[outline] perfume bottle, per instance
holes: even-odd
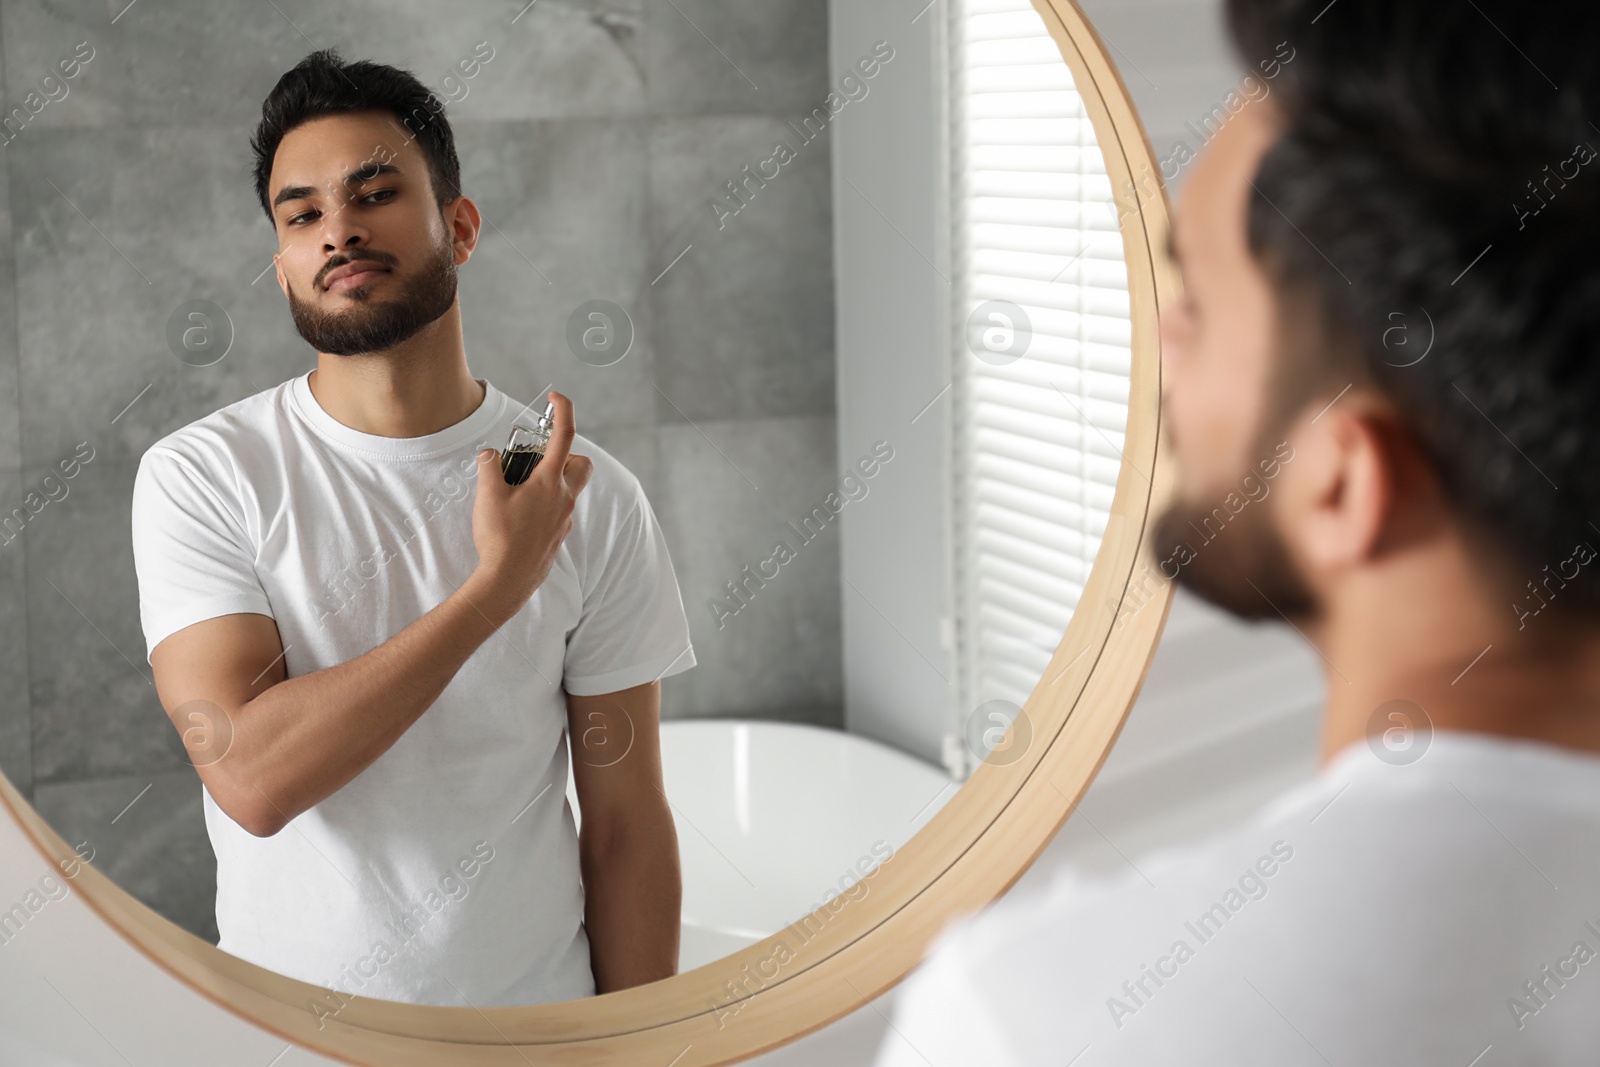
[[[544,457],[553,426],[554,404],[550,402],[532,427],[520,423],[513,426],[506,448],[502,452],[502,467],[506,482],[513,485],[520,484],[526,480],[540,460]]]

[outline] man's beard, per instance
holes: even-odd
[[[344,356],[385,351],[399,345],[445,314],[457,297],[457,272],[450,243],[442,243],[414,280],[398,279],[402,291],[396,299],[373,302],[369,292],[356,291],[350,298],[350,306],[336,311],[321,310],[315,303],[298,300],[291,285],[287,293],[293,320],[299,334],[318,352]]]
[[[1236,487],[1219,490],[1213,499],[1176,499],[1154,520],[1152,546],[1166,576],[1178,565],[1177,582],[1207,601],[1245,620],[1283,617],[1291,620],[1316,618],[1321,606],[1292,560],[1273,522],[1268,506],[1269,495],[1258,500],[1249,498]],[[1236,515],[1222,503],[1230,491],[1247,502]],[[1219,529],[1219,517],[1227,519]]]

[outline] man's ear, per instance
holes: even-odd
[[[450,235],[458,266],[464,265],[469,259],[478,241],[482,226],[481,214],[475,203],[462,193],[445,207],[444,220]]]
[[[281,263],[281,253],[274,252],[273,257],[276,276],[280,289],[287,298],[287,285],[286,278]]]
[[[1385,410],[1353,394],[1299,427],[1295,468],[1302,485],[1294,495],[1299,505],[1290,519],[1303,563],[1314,572],[1338,571],[1360,564],[1379,552],[1395,516],[1396,493],[1408,461],[1399,428]]]

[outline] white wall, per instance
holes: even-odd
[[[948,613],[945,562],[948,550],[946,421],[950,394],[926,408],[949,382],[946,194],[941,159],[944,5],[936,3],[914,22],[921,4],[868,0],[831,0],[830,51],[834,85],[880,39],[894,48],[894,57],[871,81],[868,96],[845,107],[832,127],[836,310],[838,460],[842,470],[870,451],[874,440],[888,440],[895,457],[873,480],[870,495],[840,514],[845,727],[938,763],[952,705],[953,661],[939,621]]]

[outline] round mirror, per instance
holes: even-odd
[[[1004,892],[1064,821],[1115,738],[1158,638],[1168,594],[1129,586],[1171,476],[1159,448],[1158,307],[1176,285],[1160,256],[1167,210],[1146,137],[1101,43],[1071,0],[963,0],[921,8],[788,2],[752,10],[674,0],[660,6],[464,5],[442,30],[424,9],[355,24],[322,9],[273,6],[225,28],[131,5],[106,24],[41,11],[7,23],[13,53],[52,59],[9,137],[13,238],[34,253],[15,281],[19,352],[8,515],[12,692],[0,719],[0,800],[39,853],[11,858],[81,898],[141,952],[206,996],[299,1046],[355,1063],[426,1063],[733,1062],[822,1026],[899,982],[943,924]],[[24,905],[17,929],[51,915]]]

